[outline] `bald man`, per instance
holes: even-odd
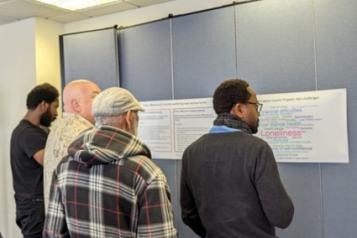
[[[66,85],[63,91],[63,106],[64,112],[62,116],[54,122],[48,137],[45,149],[44,162],[44,196],[45,206],[47,209],[50,193],[50,187],[53,172],[62,158],[67,155],[67,149],[71,142],[83,131],[93,126],[94,122],[94,118],[92,114],[92,102],[94,98],[101,90],[96,84],[88,80],[82,79],[77,79],[79,80],[72,81]]]

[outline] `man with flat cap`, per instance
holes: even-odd
[[[102,91],[93,101],[92,113],[96,121],[96,126],[92,129],[86,130],[69,146],[68,154],[60,163],[53,174],[50,196],[50,200],[46,217],[43,237],[160,237],[165,238],[178,237],[174,226],[172,209],[169,190],[166,178],[162,171],[153,163],[149,149],[137,138],[138,119],[138,112],[143,110],[136,98],[128,91],[122,88],[114,87]]]

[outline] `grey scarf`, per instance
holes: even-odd
[[[232,114],[228,113],[220,113],[214,121],[214,125],[219,126],[223,126],[223,125],[228,127],[238,129],[250,134],[252,134],[252,132],[247,123],[238,117]]]

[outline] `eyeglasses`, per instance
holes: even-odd
[[[263,105],[263,104],[256,102],[248,102],[250,101],[246,102],[246,104],[250,104],[255,105],[256,109],[257,112],[260,113],[262,109]]]

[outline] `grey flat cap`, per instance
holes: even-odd
[[[142,107],[136,98],[127,90],[123,88],[117,87],[112,87],[102,91],[96,96],[93,102],[92,108],[92,112],[94,117],[109,116],[118,116],[128,111],[134,110],[137,111],[143,111]]]

